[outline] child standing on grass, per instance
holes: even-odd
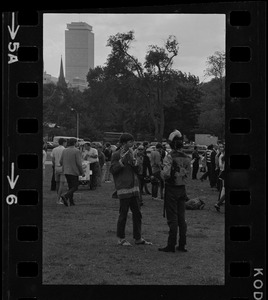
[[[113,153],[111,160],[111,166],[110,171],[113,176],[116,190],[120,203],[119,215],[117,225],[117,230],[118,244],[124,246],[132,246],[125,238],[125,229],[129,207],[132,213],[133,227],[133,236],[136,245],[151,245],[152,243],[148,242],[141,237],[141,223],[142,215],[140,210],[139,199],[140,194],[139,187],[139,183],[138,178],[136,172],[136,162],[134,158],[132,147],[133,147],[134,139],[132,135],[128,133],[123,133],[120,138],[120,143],[122,147]]]

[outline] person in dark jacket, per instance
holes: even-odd
[[[139,188],[139,183],[137,175],[137,166],[136,161],[134,158],[132,147],[134,142],[134,138],[130,133],[125,133],[120,136],[120,144],[122,145],[120,149],[112,154],[111,165],[110,170],[113,176],[116,190],[120,203],[119,215],[117,223],[117,230],[118,244],[124,246],[132,246],[125,238],[125,229],[129,208],[132,210],[133,229],[133,236],[136,245],[150,245],[152,244],[141,237],[141,223],[142,216],[139,204],[139,197],[140,193]]]
[[[186,239],[187,225],[185,219],[185,209],[186,191],[185,187],[191,170],[190,159],[185,153],[181,151],[183,144],[183,138],[181,133],[177,130],[175,130],[169,135],[169,140],[172,151],[164,157],[163,165],[163,169],[160,174],[165,181],[164,213],[167,218],[167,223],[169,227],[169,235],[166,247],[160,248],[157,250],[164,252],[175,252],[175,250],[183,252],[187,252],[185,247],[186,243]],[[177,242],[177,238],[178,226],[179,228],[179,234],[178,245],[175,249]]]

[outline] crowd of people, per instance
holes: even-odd
[[[141,228],[141,222],[142,216],[140,207],[144,204],[143,195],[151,195],[152,200],[163,201],[163,214],[167,219],[169,230],[167,245],[158,251],[169,252],[181,251],[185,252],[187,225],[185,219],[185,204],[188,199],[185,188],[192,172],[192,180],[198,180],[197,176],[199,168],[204,174],[198,179],[202,181],[208,179],[211,188],[217,188],[219,194],[215,208],[219,213],[221,205],[225,202],[224,173],[225,154],[223,145],[217,146],[209,145],[203,155],[199,154],[197,146],[195,146],[190,158],[183,150],[183,136],[178,130],[174,130],[169,136],[168,141],[171,148],[167,149],[159,142],[151,148],[149,142],[135,143],[132,135],[128,133],[121,134],[116,150],[112,149],[111,143],[103,144],[86,142],[78,147],[77,140],[73,138],[68,142],[63,138],[59,138],[59,145],[53,149],[51,153],[53,173],[51,184],[51,189],[55,190],[57,194],[56,203],[71,206],[75,206],[74,194],[78,189],[82,179],[86,176],[86,167],[89,166],[90,174],[88,182],[88,189],[94,190],[101,187],[103,183],[113,183],[115,190],[112,197],[119,199],[119,215],[117,223],[117,230],[118,244],[124,246],[131,246],[125,237],[125,229],[129,208],[132,212],[133,226],[133,236],[136,244],[148,245],[152,244],[142,237]],[[43,167],[45,170],[45,163],[47,156],[44,142],[43,149]],[[178,246],[176,247],[178,228],[179,230]],[[66,181],[69,189],[65,191]]]

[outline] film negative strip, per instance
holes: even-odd
[[[171,13],[226,14],[226,120],[225,126],[226,158],[225,249],[225,282],[221,285],[196,285],[193,276],[192,284],[180,286],[160,285],[138,286],[86,285],[67,285],[63,282],[58,285],[44,285],[42,272],[43,256],[43,185],[42,178],[43,102],[43,15],[49,11],[24,12],[10,11],[3,13],[2,61],[3,67],[2,117],[3,121],[2,139],[3,191],[2,203],[3,229],[3,299],[100,299],[114,296],[132,298],[154,298],[169,299],[175,296],[181,299],[222,299],[227,300],[266,299],[266,292],[264,283],[266,277],[265,260],[265,211],[266,207],[265,188],[265,157],[266,147],[265,143],[266,39],[265,33],[266,19],[266,2],[238,2],[234,3],[195,4],[176,6],[115,9],[110,12],[160,12]]]

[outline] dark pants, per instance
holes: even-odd
[[[51,186],[51,191],[56,191],[56,187],[55,174],[55,168],[56,167],[52,166],[52,171]]]
[[[162,178],[161,179],[160,170],[159,172],[153,173],[153,175],[155,178],[152,182],[152,196],[153,198],[157,198],[158,194],[158,190],[160,185],[160,197],[163,198],[164,182]]]
[[[216,186],[219,192],[221,189],[222,185],[222,181],[219,177],[220,171],[218,168],[215,172],[216,180]]]
[[[78,190],[79,182],[79,177],[74,175],[65,174],[65,175],[68,185],[69,190],[68,191],[64,196],[69,199],[70,204],[74,204],[73,197],[74,192]]]
[[[117,224],[117,237],[121,239],[125,239],[125,229],[129,208],[130,208],[132,212],[133,230],[133,238],[137,240],[141,239],[141,223],[142,215],[141,215],[139,203],[138,204],[139,198],[137,197],[130,197],[132,198],[120,199],[120,203],[119,216]]]
[[[192,179],[197,179],[197,174],[199,167],[199,163],[197,162],[198,163],[193,163],[192,175]]]
[[[179,228],[179,237],[178,241],[179,247],[184,247],[186,244],[186,239],[187,225],[185,219],[185,199],[186,195],[185,186],[170,186],[166,185],[165,192],[165,209],[166,213],[167,221],[169,227],[168,246],[174,247],[177,243],[177,238],[178,226]]]
[[[145,191],[145,193],[149,194],[149,193],[148,189],[147,184],[144,179],[145,176],[143,174],[139,174],[138,176],[140,185],[140,190],[141,196],[143,192],[144,194],[143,188]]]
[[[142,193],[144,185],[144,176],[142,174],[138,174],[139,186],[140,193],[140,197],[139,201],[141,204],[143,200],[142,197]]]
[[[216,185],[217,178],[215,169],[215,165],[210,163],[207,163],[208,171],[208,175],[210,183],[211,188],[212,187],[215,187]]]
[[[206,172],[204,172],[202,176],[201,175],[200,180],[206,180],[208,176],[208,175],[209,174],[207,170]]]
[[[100,167],[99,162],[95,162],[90,164],[90,168],[92,172],[92,173],[90,181],[90,188],[92,189],[96,189],[96,188],[98,184],[98,177],[100,174]]]
[[[222,205],[225,200],[225,191],[223,194],[222,192],[224,185],[224,181],[220,179],[221,183],[221,187],[219,193],[218,199],[218,203],[216,203],[220,206]]]

